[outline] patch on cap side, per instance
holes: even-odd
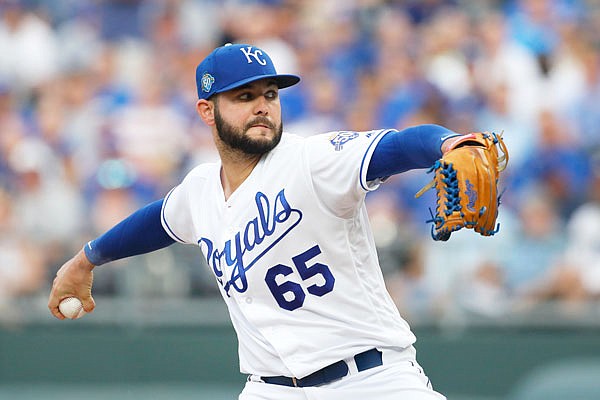
[[[202,91],[208,93],[211,91],[212,86],[215,81],[215,78],[210,74],[206,72],[202,75],[201,82]]]

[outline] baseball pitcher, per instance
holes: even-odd
[[[453,204],[436,206],[434,239],[446,240],[455,229],[478,227],[480,219],[493,227],[498,203],[495,192],[484,195],[479,188],[495,186],[500,164],[495,144],[502,138],[493,134],[463,136],[437,125],[422,125],[402,130],[384,129],[365,132],[339,131],[303,137],[283,132],[279,90],[299,83],[299,76],[277,74],[269,56],[261,49],[243,43],[216,48],[197,66],[197,114],[211,129],[221,161],[197,166],[163,198],[142,208],[98,238],[91,241],[58,271],[49,299],[49,309],[56,318],[65,319],[57,307],[62,299],[76,296],[83,301],[85,311],[92,312],[95,306],[91,293],[94,267],[114,260],[160,249],[177,242],[200,247],[228,308],[238,338],[240,371],[249,377],[239,400],[288,400],[441,399],[415,358],[415,337],[387,293],[365,207],[366,193],[377,189],[388,176],[412,169],[430,167],[444,176],[434,179],[434,187],[444,199],[452,190]],[[443,158],[469,149],[466,162],[455,156],[448,164]],[[497,230],[487,227],[476,232],[490,236]],[[477,208],[475,213],[460,213],[462,203],[466,209]],[[464,180],[469,178],[468,196],[462,188]],[[446,223],[449,208],[454,219]],[[488,163],[488,152],[497,157]],[[487,174],[480,173],[484,161]]]

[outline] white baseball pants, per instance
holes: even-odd
[[[299,388],[265,383],[261,381],[248,381],[238,400],[372,400],[443,400],[447,398],[433,390],[430,381],[416,361],[414,348],[410,347],[401,351],[383,350],[383,365],[359,372],[349,363],[350,373],[343,378],[320,386]]]

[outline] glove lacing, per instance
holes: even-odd
[[[448,164],[443,163],[438,159],[431,168],[426,172],[429,173],[439,169],[444,177],[442,181],[444,185],[443,189],[435,187],[438,191],[445,190],[444,196],[446,200],[444,213],[448,216],[455,212],[459,212],[462,218],[464,216],[460,202],[460,190],[458,185],[457,172],[453,167],[452,163]],[[431,230],[431,235],[434,240],[447,240],[452,231],[443,227],[445,220],[439,216],[440,211],[438,203],[435,214],[429,207],[431,218],[425,223],[433,223]],[[435,180],[433,180],[418,192],[414,197],[420,197],[426,191],[435,186]],[[434,232],[437,226],[438,233]]]

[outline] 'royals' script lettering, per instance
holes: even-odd
[[[298,225],[302,218],[302,212],[288,204],[283,188],[272,201],[262,192],[256,192],[255,203],[257,213],[256,217],[247,222],[244,228],[236,233],[233,238],[226,241],[220,250],[210,239],[203,237],[197,242],[204,254],[217,279],[228,295],[231,287],[242,294],[248,287],[246,272],[262,257],[267,253],[294,228]],[[224,266],[231,268],[230,277],[224,282]]]

